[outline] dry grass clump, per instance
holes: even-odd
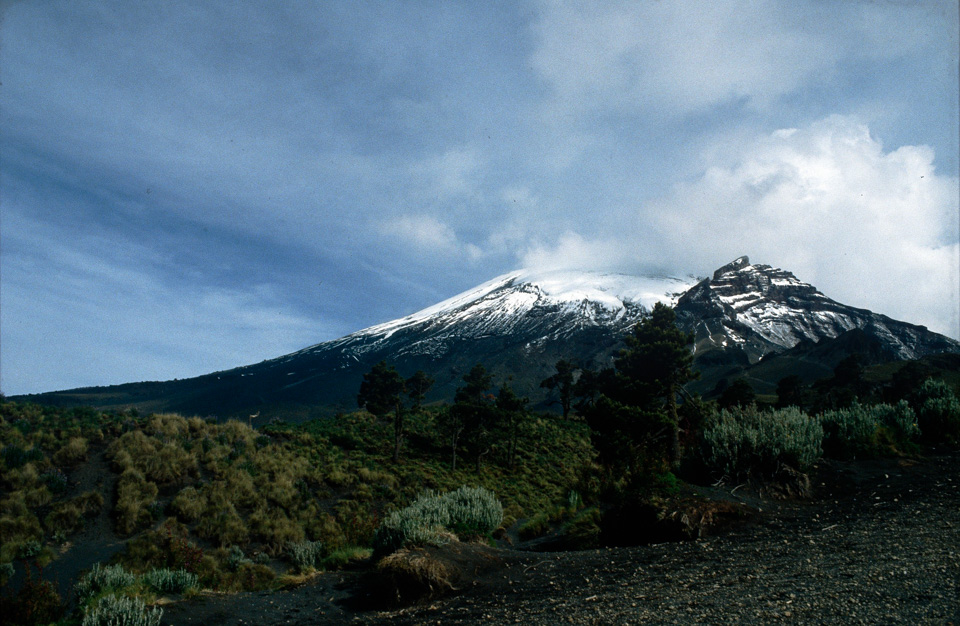
[[[70,467],[77,465],[87,459],[88,448],[89,448],[87,439],[77,436],[70,438],[66,444],[54,454],[53,461],[56,465]]]
[[[147,432],[155,436],[163,438],[178,438],[186,434],[190,429],[188,421],[178,414],[156,414],[149,419],[144,429]]]
[[[55,504],[44,520],[44,525],[51,533],[62,532],[66,534],[72,534],[81,528],[84,518],[96,516],[101,510],[104,503],[104,498],[100,493],[89,491],[73,499]]]
[[[21,491],[9,495],[0,502],[0,562],[8,562],[17,557],[21,546],[42,539],[43,532],[37,517],[29,508]]]
[[[190,486],[180,491],[171,503],[172,510],[181,518],[185,521],[194,522],[200,518],[206,509],[208,502],[206,496],[201,493],[197,488]]]
[[[233,545],[244,545],[249,539],[249,530],[246,524],[232,503],[224,502],[222,507],[210,506],[198,524],[196,530],[200,536],[215,542],[222,547]]]
[[[385,576],[390,583],[387,587],[393,590],[397,603],[408,599],[438,596],[453,590],[452,574],[448,565],[423,548],[403,548],[380,560],[377,565],[378,572]],[[456,541],[455,535],[451,541]]]
[[[147,481],[143,474],[136,469],[131,468],[124,471],[118,480],[117,487],[117,502],[115,510],[117,531],[122,534],[130,534],[153,519],[148,507],[155,499],[158,493],[158,488],[154,483]]]
[[[262,507],[254,511],[249,518],[250,527],[252,532],[265,546],[268,552],[273,555],[281,553],[287,544],[302,542],[305,537],[304,529],[299,523],[290,519],[282,509],[275,507]]]
[[[219,426],[218,430],[220,436],[224,438],[224,442],[232,446],[241,442],[247,445],[252,444],[259,434],[245,423],[235,420],[229,420]]]
[[[173,443],[166,443],[143,463],[146,474],[151,480],[161,484],[180,484],[190,476],[196,477],[198,473],[198,464],[196,455],[183,449],[180,445]]]
[[[149,435],[142,430],[136,430],[124,434],[109,446],[108,454],[113,460],[115,468],[122,472],[132,468],[141,472],[151,481],[162,485],[181,484],[188,478],[198,476],[198,460],[196,454],[185,449],[180,441],[163,440]],[[174,432],[187,431],[186,421],[178,416],[165,416],[155,427]],[[182,429],[178,429],[178,422],[173,418],[178,418],[182,423]]]

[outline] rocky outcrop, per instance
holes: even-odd
[[[745,255],[718,269],[711,278],[703,280],[680,297],[676,308],[679,326],[695,334],[695,353],[699,356],[715,350],[739,353],[749,362],[755,363],[768,354],[787,350],[804,341],[816,343],[824,339],[833,339],[853,329],[860,329],[879,340],[888,351],[900,359],[913,359],[934,353],[960,351],[960,343],[916,325],[898,321],[870,311],[841,304],[827,297],[810,284],[800,281],[790,272],[767,265],[753,265]]]

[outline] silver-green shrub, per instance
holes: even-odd
[[[824,431],[824,441],[823,446],[829,455],[840,457],[848,457],[866,453],[871,450],[879,424],[870,407],[865,407],[855,403],[847,408],[824,412],[819,418]]]
[[[227,560],[227,567],[232,571],[237,571],[244,565],[252,562],[245,554],[239,546],[234,545],[230,547]]]
[[[373,544],[375,554],[381,555],[388,554],[406,545],[440,545],[446,541],[447,531],[451,531],[461,536],[472,536],[492,532],[502,523],[503,515],[502,505],[493,493],[481,487],[462,486],[455,491],[443,494],[428,491],[422,494],[408,506],[388,515],[377,529]]]
[[[919,434],[916,417],[910,405],[904,400],[895,405],[881,404],[866,406],[855,404],[848,408],[824,412],[820,417],[824,432],[824,449],[829,455],[843,457],[881,453],[883,450],[879,433],[883,428],[886,434],[899,444],[906,443],[916,438]]]
[[[116,591],[132,585],[136,582],[136,575],[125,571],[121,565],[106,566],[96,563],[90,571],[86,574],[75,584],[74,589],[82,603],[103,591]]]
[[[923,437],[931,441],[941,441],[951,443],[960,443],[960,402],[947,383],[939,380],[927,379],[916,393],[917,415],[920,429]]]
[[[107,595],[100,600],[94,608],[88,610],[82,622],[82,626],[159,626],[163,611],[160,607],[147,608],[142,600],[125,596]]]
[[[300,542],[290,542],[287,546],[287,554],[300,571],[304,572],[317,567],[324,555],[324,547],[322,541],[304,541]]]
[[[823,430],[819,421],[793,407],[761,412],[753,405],[744,408],[736,407],[722,410],[704,429],[702,435],[702,455],[706,467],[715,474],[733,477],[742,477],[755,474],[771,474],[782,464],[803,470],[815,463],[822,454]]]
[[[158,592],[163,593],[173,593],[180,594],[190,588],[196,587],[198,583],[198,576],[183,569],[172,570],[164,568],[165,569],[154,569],[143,575],[141,579],[144,583]]]

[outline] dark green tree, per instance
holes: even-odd
[[[490,392],[493,379],[482,364],[477,364],[463,377],[464,385],[458,388],[455,394],[454,403],[450,410],[453,423],[460,425],[460,432],[457,436],[462,438],[463,445],[474,457],[477,470],[481,468],[483,458],[491,451],[494,443],[498,414],[495,407],[495,398]],[[455,438],[452,442],[453,462],[455,467],[457,448],[457,442]]]
[[[401,446],[404,435],[404,410],[402,397],[405,391],[404,380],[392,366],[388,366],[384,360],[374,366],[371,371],[365,374],[357,397],[358,406],[381,418],[393,414],[394,434],[394,444],[393,461],[398,462]]]
[[[679,463],[681,452],[678,414],[677,409],[677,396],[683,385],[699,376],[692,369],[693,356],[689,347],[693,341],[693,335],[682,332],[677,326],[673,309],[661,303],[657,303],[649,315],[639,322],[631,335],[626,336],[627,348],[622,350],[615,363],[619,388],[613,398],[629,406],[637,407],[647,412],[665,411],[667,423],[671,432],[668,459],[671,466],[676,467]]]
[[[418,370],[408,379],[405,384],[408,395],[412,402],[411,409],[415,412],[419,412],[422,408],[422,404],[425,397],[434,384],[435,380],[429,376],[422,370]]]
[[[745,407],[756,404],[756,393],[745,378],[738,378],[724,390],[717,402],[718,405],[721,409],[735,407]]]
[[[777,389],[777,394],[778,398],[776,408],[783,408],[790,406],[803,407],[803,388],[802,381],[798,375],[790,375],[783,378],[778,382]]]
[[[529,398],[518,396],[507,381],[502,384],[498,391],[495,406],[499,413],[498,420],[504,432],[507,445],[506,456],[507,465],[511,468],[515,467],[517,451],[529,414],[527,408]]]
[[[568,419],[572,406],[577,368],[568,361],[561,359],[555,365],[556,370],[555,374],[545,379],[540,383],[540,387],[558,391],[559,396],[559,403],[561,407],[563,418]]]

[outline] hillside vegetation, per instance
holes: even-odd
[[[838,366],[833,377],[810,386],[783,380],[775,398],[757,397],[746,381],[733,381],[712,403],[679,391],[694,376],[686,347],[690,338],[676,330],[671,309],[658,307],[634,332],[612,368],[592,373],[558,362],[557,374],[543,383],[557,395],[564,415],[531,412],[506,381],[495,381],[479,364],[464,376],[453,405],[422,407],[426,378],[403,380],[387,364],[378,364],[365,379],[358,398],[366,409],[296,425],[277,420],[256,430],[245,423],[163,413],[147,415],[0,402],[2,485],[0,496],[0,572],[4,586],[2,609],[13,623],[46,623],[60,619],[106,624],[124,615],[156,624],[162,609],[149,607],[161,596],[195,593],[199,589],[227,591],[279,588],[297,583],[317,570],[342,568],[375,557],[383,567],[405,568],[404,550],[462,540],[517,542],[553,533],[562,547],[582,547],[653,540],[652,529],[685,496],[684,481],[706,484],[721,481],[787,482],[786,493],[804,495],[803,473],[825,454],[844,459],[915,453],[922,442],[960,444],[960,405],[953,388],[920,363],[871,379],[854,360]],[[91,532],[117,540],[117,548],[94,556],[82,549]],[[64,573],[58,590],[49,573]]]

